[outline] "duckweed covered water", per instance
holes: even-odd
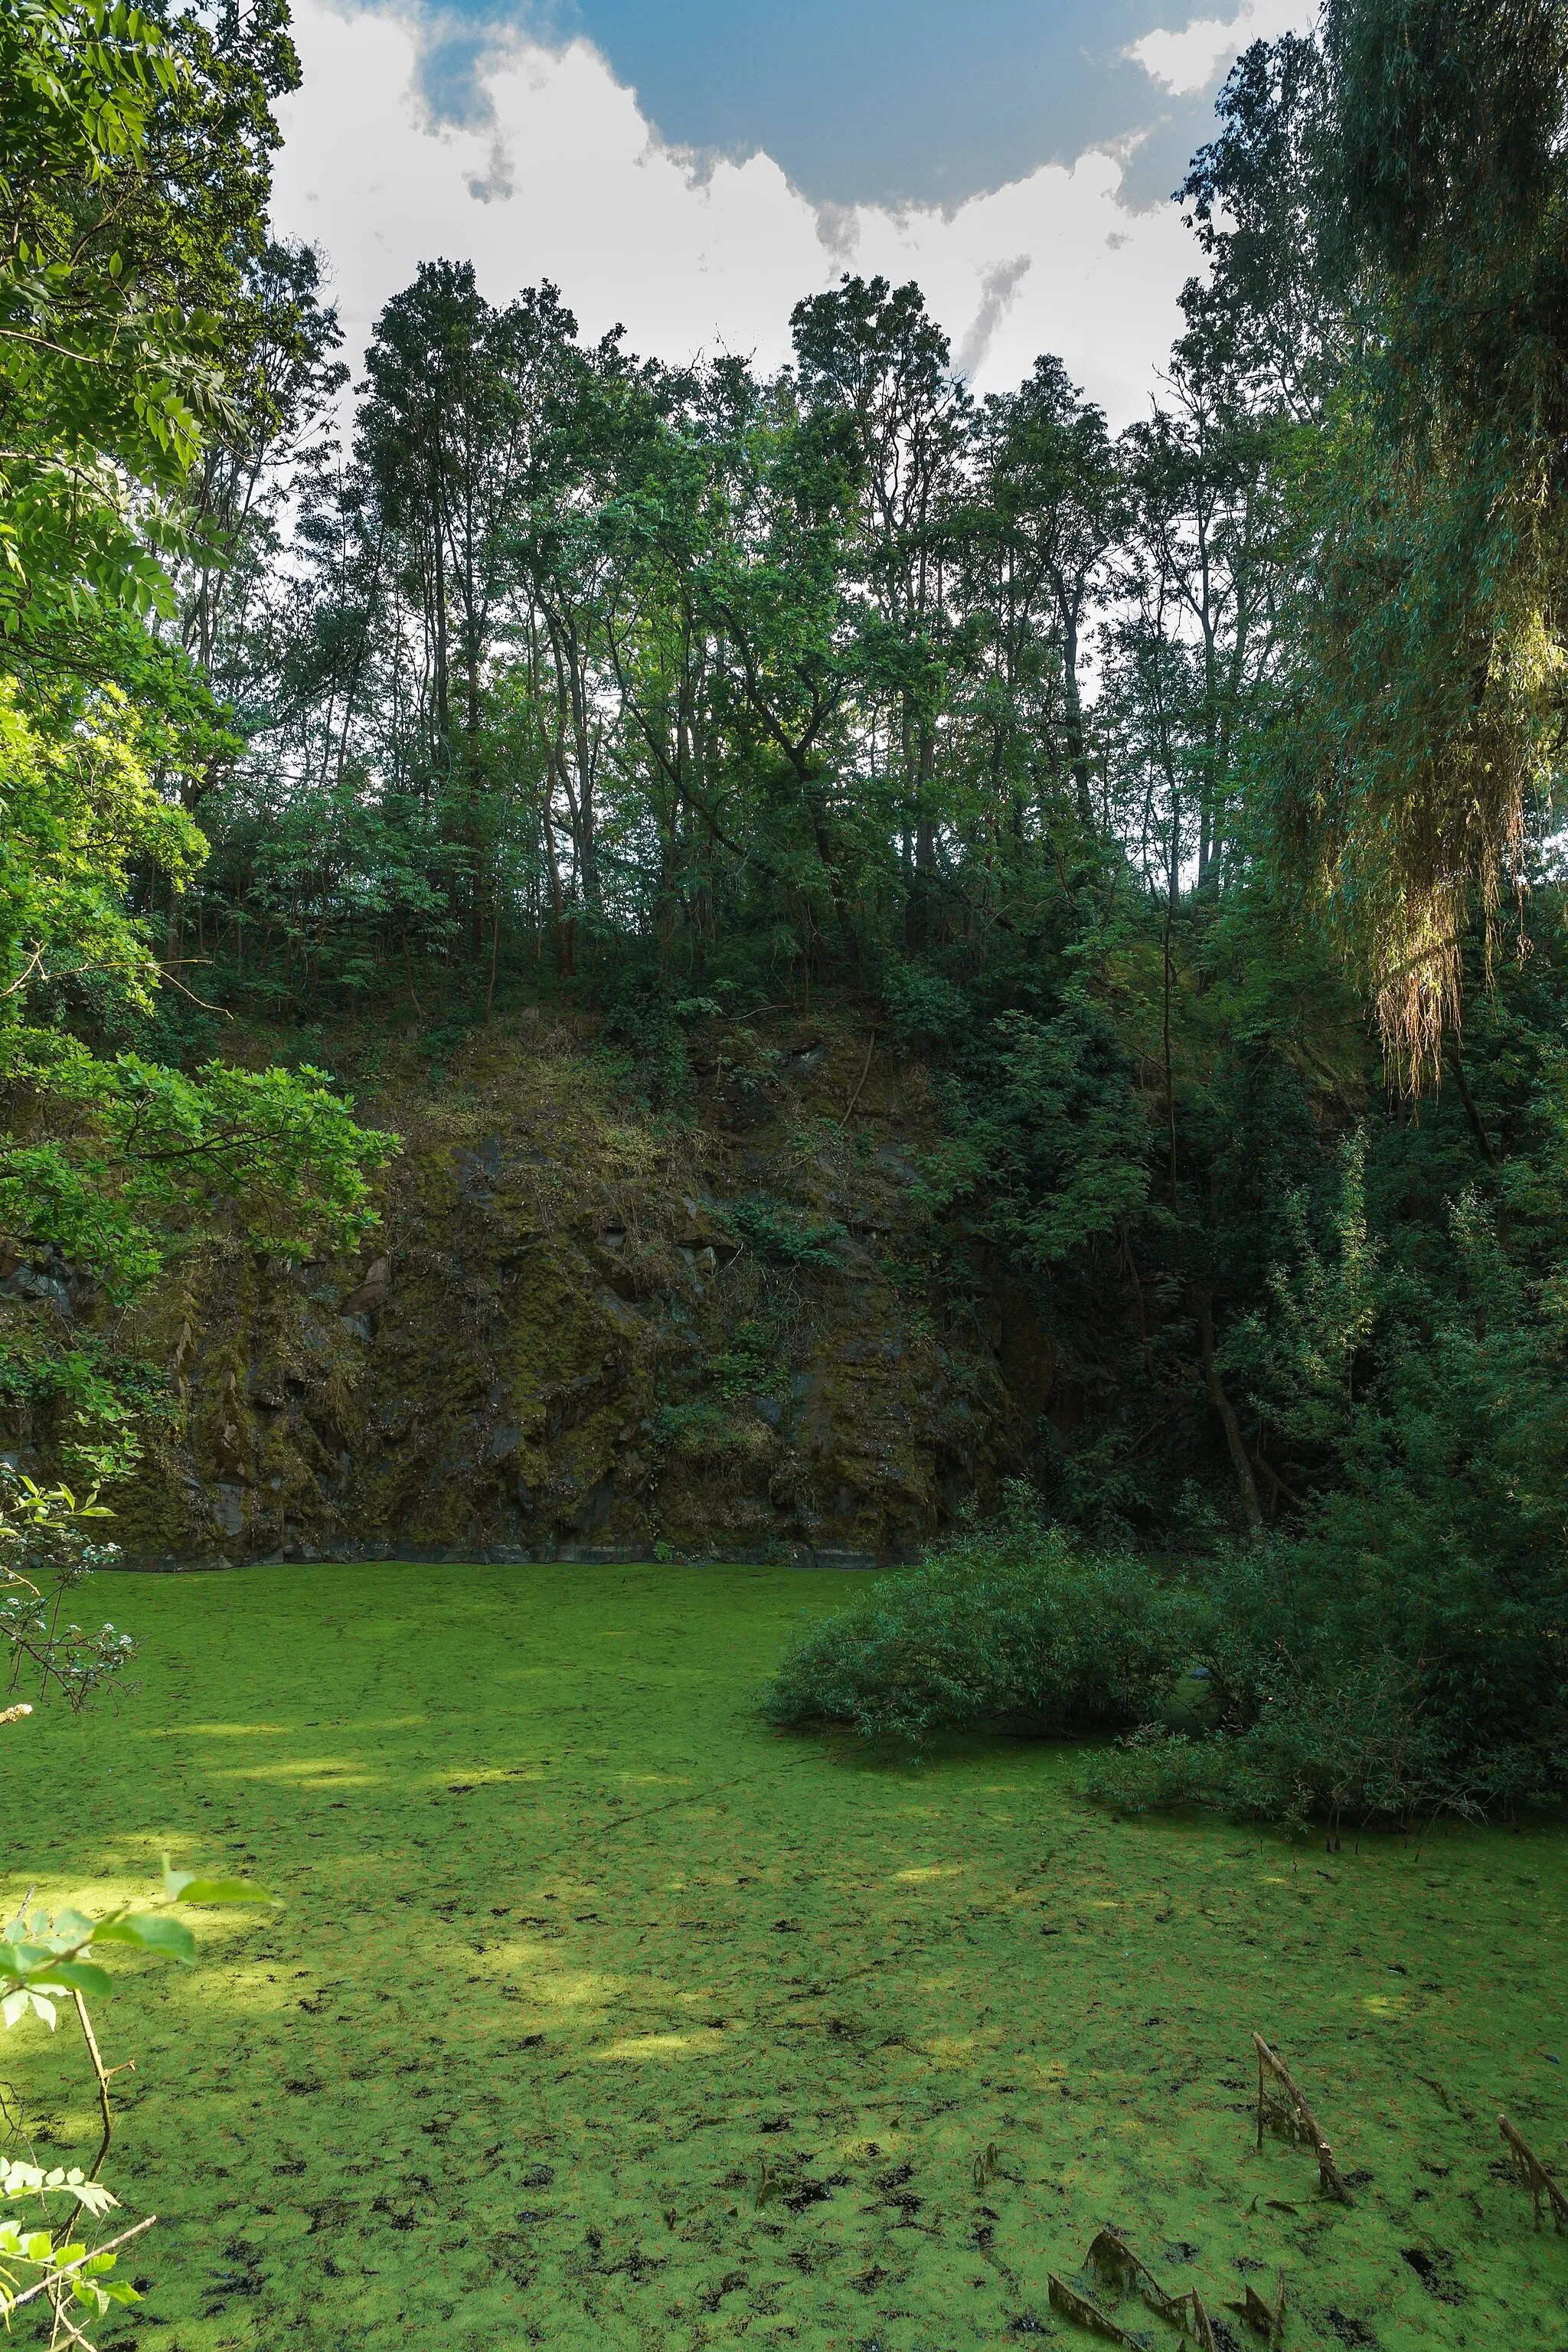
[[[973,1743],[916,1768],[770,1732],[750,1704],[799,1614],[839,1604],[844,1579],[756,1570],[393,1566],[103,1580],[94,1596],[144,1639],[143,1691],[116,1714],[37,1716],[5,1738],[10,1885],[95,1903],[146,1888],[165,1843],[178,1863],[249,1869],[288,1898],[281,1914],[205,1914],[195,1971],[130,1960],[98,2020],[109,2063],[134,2057],[108,2179],[132,2210],[162,2217],[136,2258],[148,2301],[99,2338],[167,2352],[416,2347],[686,2347],[732,2342],[895,2352],[1092,2339],[1048,2310],[1047,2271],[1074,2272],[1097,2226],[1114,2222],[1176,2292],[1196,2284],[1213,2308],[1288,2276],[1290,2344],[1568,2349],[1568,2238],[1532,2231],[1529,2198],[1500,2171],[1499,2106],[1556,2164],[1568,2137],[1567,1838],[1557,1827],[1447,1832],[1331,1853],[1217,1822],[1115,1822],[1071,1796],[1072,1754],[1048,1745]],[[51,2158],[97,2144],[79,2047],[29,2022],[6,2038],[2,2063]],[[1354,2207],[1325,2204],[1305,2149],[1253,2137],[1251,2029],[1279,2043],[1331,2135]]]

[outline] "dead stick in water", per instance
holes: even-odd
[[[1568,2223],[1568,2199],[1505,2115],[1499,2114],[1499,2129],[1510,2148],[1517,2173],[1532,2195],[1536,2230],[1541,2229],[1542,2199],[1552,2210],[1555,2228],[1561,2232]]]
[[[1266,2070],[1283,2086],[1291,2108],[1291,2119],[1300,2137],[1311,2145],[1319,2163],[1321,2186],[1323,2191],[1348,2206],[1352,2201],[1333,2156],[1331,2147],[1305,2096],[1279,2055],[1256,2031],[1253,2035],[1258,2067],[1258,2087],[1257,2146],[1261,2148],[1269,2098],[1266,2089]]]

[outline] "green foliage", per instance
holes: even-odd
[[[766,1264],[783,1266],[829,1266],[837,1264],[840,1244],[847,1238],[845,1226],[836,1220],[814,1220],[779,1202],[748,1199],[726,1206],[721,1221],[741,1245]]]
[[[394,1140],[362,1130],[321,1071],[240,1070],[215,1056],[189,1073],[131,1052],[96,1051],[105,1031],[152,1013],[162,980],[148,926],[128,906],[137,877],[154,877],[177,895],[198,868],[206,845],[190,818],[159,793],[149,772],[146,730],[112,688],[47,712],[0,679],[0,801],[5,818],[0,861],[0,1232],[11,1265],[32,1264],[42,1312],[8,1302],[0,1314],[0,1393],[53,1424],[53,1439],[101,1477],[128,1470],[140,1450],[134,1426],[157,1401],[142,1369],[120,1364],[98,1330],[64,1331],[51,1309],[69,1279],[124,1306],[193,1234],[226,1232],[253,1248],[302,1258],[317,1249],[352,1247],[374,1218],[366,1172],[387,1159]]]
[[[1558,1798],[1568,1786],[1568,1575],[1563,1497],[1568,1491],[1568,1330],[1555,1274],[1531,1279],[1500,1249],[1494,1219],[1468,1194],[1451,1212],[1449,1278],[1441,1284],[1383,1262],[1367,1236],[1363,1146],[1351,1144],[1326,1249],[1310,1236],[1300,1208],[1296,1260],[1275,1275],[1270,1308],[1237,1331],[1231,1362],[1254,1387],[1260,1412],[1300,1448],[1313,1486],[1292,1536],[1215,1562],[1204,1643],[1216,1737],[1206,1742],[1150,1735],[1093,1769],[1094,1787],[1124,1801],[1211,1801],[1273,1815],[1408,1821],[1442,1811],[1471,1811]]]
[[[740,1402],[766,1384],[778,1372],[779,1352],[777,1334],[767,1322],[750,1318],[741,1322],[735,1330],[731,1347],[722,1354],[712,1359],[709,1368],[712,1382],[720,1396],[731,1402]]]
[[[1247,1545],[1220,1542],[1206,1567],[1161,1578],[1139,1563],[1084,1555],[1034,1531],[973,1538],[810,1637],[784,1665],[765,1704],[779,1721],[822,1717],[914,1736],[1025,1713],[1058,1729],[1137,1721],[1136,1738],[1088,1768],[1091,1791],[1125,1805],[1205,1801],[1270,1818],[1408,1822],[1440,1811],[1511,1811],[1568,1790],[1568,1326],[1556,1267],[1531,1274],[1500,1244],[1495,1216],[1470,1192],[1454,1205],[1441,1276],[1405,1266],[1369,1233],[1365,1139],[1351,1139],[1319,1233],[1304,1199],[1288,1204],[1294,1250],[1268,1284],[1268,1306],[1236,1326],[1224,1350],[1226,1371],[1302,1485],[1290,1526]],[[1187,1665],[1203,1670],[1197,1727],[1166,1728],[1172,1698]],[[1114,1462],[1097,1465],[1099,1511],[1114,1490]],[[1065,1610],[1074,1629],[1068,1643],[1050,1612]]]
[[[1048,1022],[1018,1009],[1001,1013],[994,1024],[993,1050],[1000,1081],[984,1108],[977,1104],[965,1120],[965,1139],[981,1161],[993,1206],[990,1222],[1028,1264],[1043,1267],[1068,1258],[1090,1239],[1138,1216],[1150,1188],[1149,1116],[1133,1090],[1124,1050],[1110,1013],[1083,988],[1068,989],[1059,1012]]]
[[[1192,181],[1232,323],[1250,312],[1265,346],[1304,356],[1292,499],[1312,571],[1289,608],[1276,723],[1267,733],[1256,803],[1276,829],[1275,851],[1325,908],[1374,998],[1387,1048],[1406,1085],[1435,1081],[1445,1038],[1458,1031],[1470,924],[1493,932],[1543,833],[1561,754],[1563,496],[1552,457],[1564,420],[1563,316],[1568,17],[1559,1],[1481,0],[1458,19],[1436,0],[1332,0],[1312,47],[1294,43],[1276,71],[1256,52],[1243,103]],[[1222,205],[1236,227],[1213,226]]]
[[[101,2318],[115,2305],[139,2303],[142,2295],[130,2281],[114,2278],[119,2245],[151,2226],[146,2221],[93,2250],[68,2229],[57,2234],[50,2221],[53,2203],[64,2200],[95,2221],[118,2207],[120,2201],[96,2177],[110,2141],[109,2075],[103,2068],[84,2001],[111,1992],[114,1979],[91,1953],[122,1946],[190,1965],[195,1958],[195,1939],[186,1921],[173,1915],[172,1905],[257,1905],[273,1901],[266,1890],[247,1881],[208,1878],[171,1870],[165,1857],[163,1874],[164,1908],[142,1912],[124,1905],[95,1919],[69,1908],[52,1913],[29,1902],[0,1933],[0,2020],[7,2032],[29,2015],[55,2031],[60,2000],[73,2002],[97,2077],[105,2124],[104,2141],[90,2174],[78,2167],[46,2169],[23,2158],[0,2158],[0,2199],[36,2200],[46,2226],[30,2228],[0,2220],[0,2312],[8,2328],[14,2310],[45,2297],[56,2335],[80,2341],[65,2313],[69,2302]]]
[[[71,1041],[25,1034],[14,1040],[4,1073],[15,1088],[27,1088],[29,1120],[37,1140],[12,1139],[0,1159],[0,1223],[33,1248],[52,1246],[122,1296],[146,1285],[195,1220],[220,1223],[252,1247],[304,1258],[315,1248],[349,1248],[375,1220],[364,1169],[384,1163],[395,1148],[395,1139],[360,1129],[324,1072],[247,1071],[216,1060],[192,1076],[128,1054],[100,1062]]]
[[[1065,1735],[1134,1725],[1159,1705],[1176,1679],[1198,1623],[1194,1604],[1179,1587],[1163,1588],[1135,1558],[1080,1551],[1062,1531],[1042,1526],[1026,1493],[1019,1492],[1003,1525],[961,1538],[918,1570],[879,1580],[866,1599],[811,1627],[787,1654],[762,1699],[767,1719],[789,1727],[843,1722],[866,1738],[891,1738],[919,1747],[939,1733],[1002,1727]]]
[[[295,79],[284,11],[273,5],[210,27],[196,15],[169,19],[100,0],[6,0],[0,11],[0,107],[7,127],[0,208],[0,633],[50,656],[92,615],[173,607],[166,562],[193,543],[182,494],[207,433],[225,410],[225,372],[249,320],[242,284],[245,263],[261,250],[273,126],[268,101]]]
[[[4,1928],[0,1945],[0,2015],[8,2028],[30,2012],[53,2030],[57,2021],[53,1998],[75,1991],[101,1997],[112,1990],[112,1979],[100,1964],[81,1956],[107,1946],[126,1946],[190,1965],[195,1958],[195,1940],[189,1925],[168,1909],[138,1912],[124,1905],[95,1919],[69,1909],[52,1914],[37,1909],[20,1915]],[[163,1885],[167,1905],[268,1905],[273,1899],[267,1890],[248,1881],[218,1879],[172,1871],[165,1863]]]
[[[90,975],[137,1006],[148,1006],[158,969],[143,927],[128,915],[125,901],[132,870],[150,866],[180,891],[200,865],[206,845],[187,816],[159,795],[146,770],[137,718],[116,689],[107,689],[67,729],[47,732],[19,705],[14,682],[0,677],[0,802],[5,825],[0,877],[0,1021],[15,1026],[26,1006]]]
[[[7,127],[5,169],[0,186],[5,259],[0,268],[0,403],[6,448],[0,472],[0,627],[13,635],[30,606],[48,616],[83,593],[146,608],[167,591],[163,572],[125,493],[124,478],[143,490],[168,492],[182,478],[198,448],[200,407],[209,404],[216,384],[168,310],[147,301],[125,265],[115,199],[146,152],[154,97],[174,95],[181,67],[160,24],[125,6],[59,6],[51,0],[7,0],[0,14],[0,88]]]
[[[94,1633],[65,1618],[65,1601],[90,1572],[115,1565],[120,1554],[114,1544],[93,1541],[84,1523],[112,1516],[92,1493],[80,1501],[64,1486],[47,1491],[6,1467],[0,1471],[0,1645],[11,1654],[5,1698],[25,1716],[35,1701],[16,1701],[25,1678],[38,1702],[58,1689],[74,1715],[107,1686],[117,1686],[136,1654],[135,1642],[107,1621]]]
[[[641,1099],[655,1110],[680,1110],[688,1104],[693,1087],[685,1024],[719,1009],[710,1000],[676,1001],[660,975],[643,973],[628,975],[617,989],[607,1010],[602,1034],[605,1047],[624,1058],[631,1085]]]

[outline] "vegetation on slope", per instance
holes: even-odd
[[[5,716],[0,751],[12,827],[0,950],[5,1090],[0,1398],[13,1450],[119,1476],[125,1521],[148,1551],[331,1548],[395,1523],[425,1544],[911,1542],[1002,1467],[1026,1469],[1057,1516],[1113,1543],[1200,1549],[1227,1530],[1306,1540],[1339,1509],[1343,1540],[1490,1548],[1494,1519],[1562,1550],[1550,1501],[1563,1106],[1564,904],[1552,801],[1557,753],[1553,271],[1562,216],[1562,10],[1478,6],[1457,44],[1431,0],[1339,0],[1316,35],[1248,50],[1184,189],[1201,257],[1159,408],[1119,436],[1047,353],[1016,389],[973,401],[918,289],[850,278],[796,305],[788,369],[654,363],[584,338],[555,288],[488,305],[466,267],[432,258],[378,320],[347,442],[332,423],[342,377],[312,258],[268,243],[271,102],[296,71],[283,13],[147,22],[14,0],[1,55],[22,135],[5,190]],[[861,1313],[854,1151],[898,1051],[935,1081],[881,1194],[929,1249],[883,1254],[869,1318],[905,1365],[831,1463],[786,1464],[766,1417],[726,1412],[764,1357],[808,1379],[786,1298],[844,1328]],[[518,1259],[533,1146],[488,1112],[527,1014],[589,1046],[568,1125],[624,1215],[668,1235],[677,1165],[730,1294],[720,1315],[678,1276],[639,1333],[605,1300],[658,1275],[616,1276],[583,1197]],[[839,1036],[819,1150],[771,1136],[759,1181],[699,1185],[717,1097],[773,1087],[826,1001]],[[1336,1253],[1344,1148],[1362,1155],[1368,1277],[1339,1337],[1273,1328],[1279,1286]],[[1530,1395],[1522,1455],[1462,1337],[1481,1315]],[[405,1184],[344,1090],[348,1072],[420,1155]],[[653,1372],[694,1318],[711,1381]],[[1424,1353],[1444,1371],[1428,1448],[1409,1370]],[[484,1166],[499,1147],[512,1196],[487,1227]],[[395,1328],[400,1297],[432,1334],[427,1361]],[[1486,1465],[1448,1442],[1479,1405]]]

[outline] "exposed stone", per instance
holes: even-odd
[[[922,1072],[878,1055],[846,1132],[844,1109],[865,1065],[865,1032],[847,1018],[802,1030],[785,1015],[763,1042],[778,1071],[746,1095],[743,1141],[735,1137],[736,1081],[715,1042],[713,1084],[692,1127],[677,1131],[612,1099],[608,1074],[545,1016],[471,1034],[434,1094],[416,1047],[398,1077],[356,1087],[362,1116],[401,1131],[405,1150],[384,1177],[384,1217],[372,1262],[296,1269],[206,1243],[141,1313],[135,1346],[175,1366],[185,1425],[113,1499],[126,1554],[148,1560],[233,1557],[649,1557],[657,1541],[687,1557],[868,1560],[908,1557],[973,1495],[985,1502],[1018,1462],[1051,1376],[1044,1336],[1010,1295],[951,1310],[941,1294],[916,1169],[938,1136]],[[774,1265],[726,1233],[725,1206],[750,1196],[808,1223],[836,1218],[855,1234],[831,1265]],[[898,1149],[857,1150],[856,1135],[897,1124]],[[1026,1368],[1027,1412],[1016,1411],[1002,1360]]]

